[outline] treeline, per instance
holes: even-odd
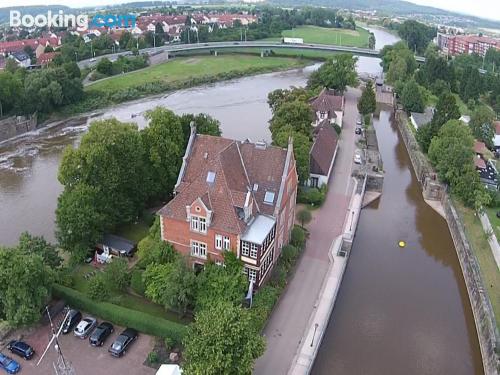
[[[58,200],[56,215],[57,230],[56,237],[61,247],[75,256],[81,256],[98,241],[105,232],[112,231],[119,225],[134,222],[140,215],[148,203],[168,200],[171,196],[181,164],[183,154],[189,137],[191,120],[197,125],[197,132],[204,134],[220,135],[219,122],[209,116],[201,114],[196,116],[190,115],[177,116],[172,112],[163,108],[158,108],[147,113],[150,126],[140,131],[135,124],[119,122],[115,119],[94,122],[82,139],[80,146],[75,149],[71,147],[65,150],[60,167],[58,177],[64,189]]]
[[[149,64],[149,59],[147,55],[140,55],[131,57],[119,56],[117,60],[113,62],[106,58],[100,59],[96,66],[96,68],[90,76],[90,80],[94,81],[100,79],[111,76],[115,75],[122,74],[147,67]]]
[[[48,113],[63,106],[77,102],[83,97],[83,86],[81,80],[81,73],[75,62],[69,62],[56,67],[38,70],[29,72],[22,68],[18,68],[11,65],[5,70],[0,73],[0,115],[15,114]]]
[[[457,56],[452,62],[438,55],[434,46],[430,45],[425,51],[426,63],[419,68],[412,53],[403,41],[391,46],[385,47],[382,52],[382,64],[388,82],[394,85],[396,92],[403,107],[408,112],[423,112],[426,106],[435,103],[434,113],[430,123],[420,126],[415,135],[422,151],[427,153],[441,180],[449,185],[452,191],[466,206],[478,208],[488,205],[495,197],[495,193],[489,193],[481,182],[473,162],[474,154],[473,150],[474,138],[479,139],[491,147],[494,131],[493,126],[494,112],[479,99],[494,101],[498,93],[498,77],[480,75],[474,56],[467,55]],[[472,112],[470,126],[458,120],[462,116],[457,97],[467,103],[468,110]]]

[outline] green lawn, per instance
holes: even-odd
[[[340,29],[334,28],[325,28],[314,26],[301,26],[290,30],[286,30],[282,32],[283,37],[289,37],[302,38],[305,43],[312,43],[347,46],[358,47],[368,47],[369,32],[365,29],[359,27],[355,30]],[[267,40],[280,40],[277,38],[271,38]]]
[[[116,234],[136,243],[140,242],[144,237],[146,237],[152,224],[154,220],[154,215],[146,213],[135,223],[132,223],[119,227]]]
[[[181,57],[173,59],[165,63],[149,67],[142,70],[114,77],[93,83],[86,87],[86,91],[98,90],[106,92],[112,92],[133,87],[147,83],[152,83],[162,81],[169,83],[179,81],[185,81],[194,78],[232,72],[244,72],[248,70],[256,69],[282,70],[302,66],[304,63],[296,59],[284,57],[271,57],[261,58],[260,56],[246,55],[222,55],[217,57],[213,56],[203,56]]]
[[[497,239],[500,239],[500,220],[496,215],[496,214],[500,209],[498,208],[488,208],[486,211],[487,214],[494,231],[496,236],[497,236]]]
[[[480,266],[482,280],[487,291],[495,314],[497,326],[500,330],[500,275],[494,258],[479,219],[474,215],[474,211],[465,207],[454,199],[455,205],[463,221],[466,233]],[[496,220],[491,222],[494,227],[500,223]]]
[[[154,303],[140,296],[132,294],[126,292],[116,293],[113,292],[113,294],[110,298],[110,302],[117,305],[141,312],[157,317],[169,320],[175,322],[185,324],[189,323],[189,318],[181,319],[178,314],[170,311],[166,311],[164,307]],[[84,276],[92,272],[101,272],[91,265],[86,264],[78,267],[73,274],[73,283],[72,288],[82,293],[86,293],[90,279],[86,280]]]

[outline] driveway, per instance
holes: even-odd
[[[156,374],[156,370],[142,365],[153,346],[153,338],[146,335],[140,334],[137,340],[133,343],[122,358],[113,358],[107,351],[114,340],[124,328],[115,326],[114,332],[106,341],[102,347],[97,348],[90,346],[88,339],[84,340],[76,338],[72,333],[59,336],[59,341],[65,360],[71,363],[75,371],[75,375],[103,375],[118,374],[151,375]],[[35,366],[51,337],[49,326],[42,326],[22,339],[34,347],[36,353],[34,358],[28,362],[4,350],[4,352],[20,363],[22,368],[20,373],[28,375],[54,375],[53,362],[58,358],[53,345],[49,350],[40,365]]]
[[[357,89],[350,89],[346,93],[345,111],[338,153],[329,183],[329,189],[326,200],[322,207],[314,211],[312,220],[308,226],[310,234],[305,251],[298,264],[294,275],[280,299],[264,331],[266,337],[267,345],[264,355],[257,360],[254,370],[255,375],[285,375],[289,368],[300,343],[306,327],[316,303],[329,263],[328,252],[335,238],[341,234],[352,189],[352,181],[351,177],[355,144],[355,125],[358,114],[357,107],[357,102],[361,92]]]

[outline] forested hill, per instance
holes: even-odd
[[[41,5],[37,6],[20,6],[12,7],[0,8],[0,24],[9,23],[10,11],[15,10],[20,11],[23,15],[26,14],[35,15],[40,14],[44,14],[46,15],[49,10],[53,12],[57,12],[62,9],[64,12],[68,12],[71,8],[61,5],[56,5],[46,6]]]

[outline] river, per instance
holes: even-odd
[[[410,167],[409,160],[398,134],[389,119],[389,111],[382,111],[376,124],[386,175],[382,199],[363,211],[351,256],[332,317],[314,368],[314,374],[482,374],[480,352],[464,283],[445,221],[425,204]],[[62,188],[57,179],[57,171],[63,149],[77,144],[91,121],[81,124],[65,124],[43,129],[0,147],[0,245],[14,245],[22,231],[26,230],[54,241],[54,211]],[[224,136],[237,139],[270,140],[267,122],[271,114],[266,102],[268,93],[274,89],[305,85],[308,74],[316,67],[309,67],[304,69],[245,78],[180,91],[167,95],[128,103],[105,110],[94,118],[116,117],[123,121],[136,121],[140,127],[146,126],[142,113],[159,105],[165,106],[177,113],[206,112],[220,120]],[[359,58],[358,72],[377,75],[381,73],[378,59]],[[374,28],[378,47],[397,41],[395,36]],[[408,246],[402,250],[395,245],[401,239],[407,241]]]

